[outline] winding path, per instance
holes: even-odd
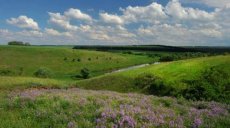
[[[108,74],[112,74],[113,73],[126,71],[139,68],[145,67],[151,65],[155,65],[160,64],[160,62],[156,62],[152,64],[144,64],[132,66],[125,68],[120,69],[112,71],[113,72],[105,73]]]

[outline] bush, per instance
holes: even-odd
[[[166,62],[175,60],[174,59],[174,57],[172,56],[166,55],[168,56],[162,56],[160,59],[161,62]]]
[[[9,76],[14,74],[14,72],[8,69],[0,69],[0,76]]]
[[[88,69],[87,68],[83,68],[83,70],[82,68],[80,72],[82,77],[82,78],[87,79],[88,78],[90,73]]]
[[[139,76],[135,78],[135,83],[136,87],[143,89],[149,88],[150,87],[152,83],[154,83],[157,78],[151,74],[143,74],[139,75]]]
[[[50,70],[47,68],[39,68],[38,70],[34,72],[34,76],[41,78],[48,78],[52,77],[52,73],[51,70]]]
[[[19,70],[18,75],[21,75],[19,76],[23,75],[24,69],[23,67],[19,67]]]
[[[230,100],[230,75],[220,67],[213,67],[209,69],[208,69],[203,72],[198,80],[190,81],[189,82],[189,86],[187,89],[183,90],[183,95],[186,99],[199,100],[206,100],[210,101],[212,100],[230,103],[229,98]]]
[[[135,79],[135,85],[139,88],[146,90],[147,90],[148,93],[161,96],[170,95],[172,93],[173,89],[171,87],[167,86],[163,83],[163,80],[159,77],[155,76],[151,74],[143,74],[141,75],[136,78]]]
[[[66,61],[69,59],[66,57],[65,56],[63,60]]]
[[[126,51],[121,53],[125,54],[133,54],[133,52],[131,51]]]

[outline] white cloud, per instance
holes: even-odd
[[[182,19],[187,20],[185,19],[190,20],[210,20],[214,19],[214,13],[209,13],[205,11],[197,9],[186,7],[188,8],[182,7],[181,3],[177,0],[173,0],[171,1],[167,4],[167,5],[165,10],[167,14],[175,18],[180,20]]]
[[[123,14],[122,18],[127,22],[138,22],[142,21],[147,22],[154,23],[159,20],[163,19],[167,17],[164,11],[164,10],[163,6],[157,3],[153,2],[153,3],[147,6],[142,6],[144,7],[139,6],[133,7],[132,6],[128,6],[128,7],[124,9],[120,9],[123,13]]]
[[[68,30],[73,31],[77,29],[79,27],[72,25],[71,25],[69,20],[66,16],[62,15],[59,13],[52,13],[50,12],[48,13],[50,17],[49,22],[49,23],[53,25],[61,28],[65,30]]]
[[[60,32],[54,29],[50,28],[45,28],[45,33],[52,36],[64,36],[71,37],[72,36],[71,33],[67,32]]]
[[[116,24],[120,25],[124,23],[123,19],[120,17],[119,16],[106,13],[101,13],[99,14],[102,20],[106,23]]]
[[[22,30],[24,31],[17,32],[16,31],[17,35],[28,37],[42,37],[43,35],[43,33],[39,31],[35,30]]]
[[[70,20],[81,20],[91,22],[94,20],[90,17],[92,16],[86,15],[88,14],[83,13],[78,9],[70,8],[69,10],[65,11],[63,15],[60,13],[54,13],[50,12],[48,13],[50,17],[49,22],[51,25],[55,25],[54,26],[59,28],[60,29],[64,29],[66,31],[76,31],[78,28],[78,26],[74,25],[73,26],[70,22]]]
[[[151,44],[174,45],[229,45],[230,37],[229,38],[230,28],[230,6],[225,6],[218,8],[216,8],[212,11],[207,11],[192,7],[185,7],[177,0],[172,0],[165,6],[163,6],[154,2],[152,4],[145,6],[137,6],[133,7],[131,6],[121,9],[121,14],[112,14],[107,12],[99,13],[99,19],[94,19],[89,15],[84,13],[78,9],[71,8],[64,12],[56,13],[49,12],[49,26],[45,27],[44,30],[32,29],[17,32],[13,32],[5,29],[0,29],[0,41],[21,40],[29,42],[33,42],[39,44],[53,44],[51,43],[60,44],[111,44]]]
[[[7,20],[7,24],[8,23],[12,25],[16,26],[20,28],[31,29],[35,30],[39,30],[39,28],[38,23],[33,20],[33,19],[23,15],[22,15],[17,18],[11,18]]]
[[[65,16],[70,18],[77,19],[81,20],[92,21],[92,20],[91,16],[87,15],[88,14],[83,13],[78,9],[71,8],[63,14],[65,15]]]

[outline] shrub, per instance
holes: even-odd
[[[139,88],[146,90],[147,90],[147,92],[151,94],[163,96],[166,95],[170,95],[173,90],[171,87],[167,86],[163,83],[163,80],[159,77],[155,76],[151,74],[143,74],[141,75],[136,78],[135,79],[135,85]]]
[[[41,78],[48,78],[52,77],[52,73],[51,70],[50,70],[47,68],[39,68],[38,70],[34,72],[34,76]]]
[[[225,102],[230,103],[229,99],[230,97],[230,78],[229,74],[220,67],[213,67],[209,69],[207,69],[203,72],[198,80],[190,81],[188,82],[189,86],[187,89],[183,90],[183,95],[186,99],[199,100],[208,100],[208,101],[212,100]]]
[[[82,77],[82,78],[87,79],[88,78],[90,73],[88,69],[87,68],[83,68],[83,70],[82,68],[80,72]]]
[[[0,76],[7,76],[15,74],[14,73],[14,72],[8,69],[0,69]]]
[[[174,57],[172,56],[166,55],[168,56],[162,56],[160,59],[161,62],[166,62],[175,60],[174,59]]]
[[[62,60],[67,61],[69,59],[66,57]]]
[[[160,103],[161,103],[166,107],[171,107],[172,106],[172,102],[168,99],[159,99]]]
[[[91,58],[88,58],[88,61],[91,61]]]
[[[143,89],[144,88],[148,88],[152,85],[151,84],[155,82],[155,78],[156,80],[157,78],[151,74],[143,74],[139,75],[139,76],[135,78],[135,83],[136,87]]]
[[[81,59],[79,58],[76,60],[79,62],[81,62]]]
[[[22,75],[24,71],[24,69],[25,68],[21,67],[19,69],[18,75]]]
[[[133,52],[131,51],[126,51],[121,53],[125,54],[133,54]]]

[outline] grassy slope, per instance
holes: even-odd
[[[24,89],[38,86],[49,87],[64,87],[72,83],[59,80],[51,79],[43,79],[28,77],[32,75],[32,71],[37,70],[33,67],[45,66],[59,72],[61,76],[56,76],[56,78],[62,78],[63,71],[77,68],[78,69],[80,65],[70,62],[59,62],[67,55],[74,57],[82,53],[81,57],[87,58],[96,55],[105,56],[105,53],[99,52],[87,51],[78,51],[74,54],[69,48],[45,48],[41,50],[40,47],[0,47],[0,56],[0,68],[9,66],[10,69],[16,70],[18,66],[26,66],[24,76],[14,77],[0,76],[0,115],[5,118],[0,118],[0,127],[8,128],[17,127],[66,127],[72,125],[79,127],[104,127],[102,126],[112,127],[112,125],[120,125],[119,122],[126,118],[133,123],[135,127],[140,127],[146,125],[146,127],[154,127],[159,124],[163,127],[169,127],[172,121],[177,125],[191,127],[196,118],[201,119],[203,127],[225,127],[229,126],[229,106],[219,104],[212,102],[192,102],[165,97],[159,98],[159,97],[134,94],[123,94],[114,92],[102,91],[92,91],[77,89]],[[203,59],[197,59],[181,61],[152,66],[125,72],[102,76],[89,80],[80,82],[82,86],[89,84],[85,87],[93,89],[106,89],[119,91],[123,92],[128,91],[132,91],[132,79],[143,71],[146,72],[155,72],[159,75],[163,74],[162,77],[167,76],[168,83],[175,81],[173,76],[169,75],[175,73],[177,80],[182,79],[179,73],[172,72],[176,67],[177,71],[188,73],[182,77],[188,78],[196,75],[194,72],[198,73],[205,67],[222,64],[225,69],[230,71],[228,66],[229,64],[229,56],[220,56]],[[97,71],[101,69],[109,69],[108,66],[125,66],[135,64],[137,60],[142,62],[149,61],[149,59],[141,56],[137,58],[127,55],[127,56],[116,54],[106,53],[108,55],[114,55],[113,58],[116,56],[118,60],[124,58],[121,65],[111,64],[106,60],[97,64],[94,62],[83,61],[82,65],[86,65],[93,68]],[[195,71],[190,75],[190,71],[187,67],[193,68]],[[211,113],[215,115],[207,118],[205,116]],[[128,123],[124,123],[119,127],[124,127]],[[204,109],[196,109],[200,106],[205,107]],[[115,113],[115,118],[109,118],[114,115]],[[124,110],[124,115],[120,113]],[[161,119],[164,115],[165,118]],[[98,123],[95,122],[99,119]],[[62,52],[66,50],[68,52]],[[217,112],[212,110],[218,110]],[[162,119],[164,123],[162,125]]]
[[[50,69],[55,73],[54,78],[61,79],[69,79],[71,75],[78,73],[84,67],[88,68],[91,72],[91,76],[101,75],[102,74],[109,71],[120,68],[138,64],[147,63],[152,61],[152,59],[144,56],[125,55],[123,54],[103,52],[94,51],[78,50],[73,50],[67,47],[55,47],[33,46],[28,47],[18,46],[0,46],[0,69],[8,69],[12,70],[17,73],[18,73],[21,66],[24,69],[23,76],[32,76],[35,71],[40,67],[46,67]],[[65,57],[67,57],[68,61],[64,61]],[[78,58],[80,58],[81,62],[77,61]],[[87,60],[91,57],[91,61]],[[72,62],[74,58],[76,61]]]
[[[36,128],[57,128],[67,128],[78,127],[82,128],[101,127],[116,127],[123,128],[127,127],[132,128],[138,128],[145,127],[149,128],[160,127],[164,128],[171,127],[199,127],[197,126],[205,127],[222,128],[229,126],[230,115],[228,111],[229,106],[213,102],[193,102],[180,99],[180,100],[167,97],[159,97],[136,94],[123,94],[114,92],[102,91],[93,91],[78,89],[28,89],[26,90],[16,90],[9,93],[8,98],[4,101],[0,102],[0,115],[5,118],[0,118],[0,127],[5,128],[12,128],[16,127],[25,128],[31,127]]]
[[[64,88],[70,86],[74,84],[74,82],[70,81],[66,81],[51,79],[46,79],[30,77],[15,77],[1,76],[0,79],[0,91],[3,90],[12,90],[16,88],[21,88],[21,89],[33,87],[38,87],[43,88],[41,87],[48,88]]]
[[[182,80],[189,80],[196,79],[204,69],[209,67],[216,66],[220,66],[224,69],[230,73],[230,57],[229,55],[227,56],[220,56],[201,58],[191,59],[172,62],[159,64],[160,65],[153,65],[142,68],[132,70],[128,71],[122,72],[106,75],[91,79],[87,80],[80,81],[76,84],[80,87],[82,87],[88,89],[109,90],[117,91],[122,92],[128,92],[137,91],[134,86],[133,79],[137,76],[144,73],[149,73],[162,77],[165,83],[172,86],[180,88],[180,89],[186,86],[186,84],[182,82],[184,81]]]

